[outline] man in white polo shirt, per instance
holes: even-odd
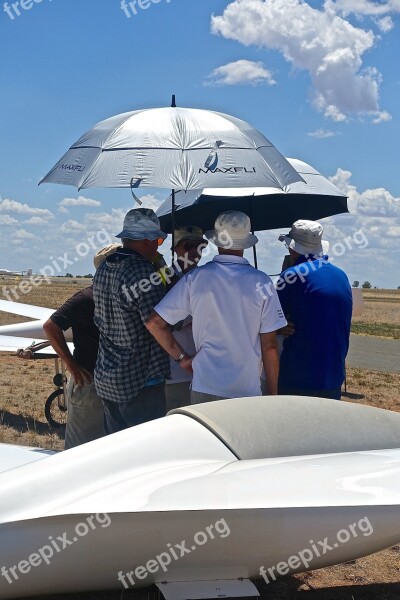
[[[276,292],[268,275],[252,267],[243,256],[244,249],[252,247],[259,241],[251,232],[250,218],[242,212],[226,211],[217,218],[214,231],[207,231],[204,235],[218,247],[219,253],[211,262],[187,273],[155,308],[146,325],[161,346],[185,369],[193,372],[191,399],[192,404],[226,398],[256,396],[261,395],[260,379],[261,363],[263,363],[268,381],[267,394],[276,394],[279,366],[276,337],[276,331],[287,324]],[[190,314],[193,319],[193,333],[196,350],[195,356],[188,356],[172,335],[170,327]],[[270,293],[261,295],[258,291],[260,284],[265,285]]]

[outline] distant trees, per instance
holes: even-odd
[[[355,281],[354,280],[353,285],[352,287],[357,288],[358,288],[360,284],[359,281]]]
[[[366,281],[362,284],[362,288],[365,289],[370,289],[372,288],[372,284],[368,281]]]

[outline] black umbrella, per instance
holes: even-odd
[[[289,228],[293,222],[299,219],[319,220],[325,217],[348,212],[347,197],[330,182],[311,166],[301,161],[294,159],[287,159],[303,178],[305,182],[297,182],[288,186],[283,190],[276,188],[237,188],[224,189],[210,188],[202,191],[178,192],[175,196],[175,219],[176,227],[188,225],[196,225],[205,230],[213,229],[215,220],[220,213],[227,210],[239,210],[247,214],[250,218],[253,231],[259,231],[282,228]],[[163,231],[172,233],[172,200],[170,196],[157,211]]]

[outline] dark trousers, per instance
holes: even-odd
[[[330,399],[341,400],[341,390],[340,388],[332,390],[303,390],[289,389],[279,386],[278,395],[306,396],[324,398]]]
[[[143,423],[163,417],[166,415],[165,383],[157,385],[145,387],[129,402],[120,403],[107,401],[103,399],[105,418],[105,428],[106,436]]]

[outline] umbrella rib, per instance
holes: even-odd
[[[209,150],[213,147],[191,148],[180,148],[164,147],[138,146],[134,147],[112,148],[101,148],[98,146],[71,146],[70,150],[89,149],[97,149],[102,151],[100,152],[112,152],[130,150],[167,150],[169,151],[174,150],[182,152],[188,152]],[[250,148],[246,147],[227,147],[222,149],[235,150],[258,150],[262,148],[267,148],[273,146],[263,146]]]

